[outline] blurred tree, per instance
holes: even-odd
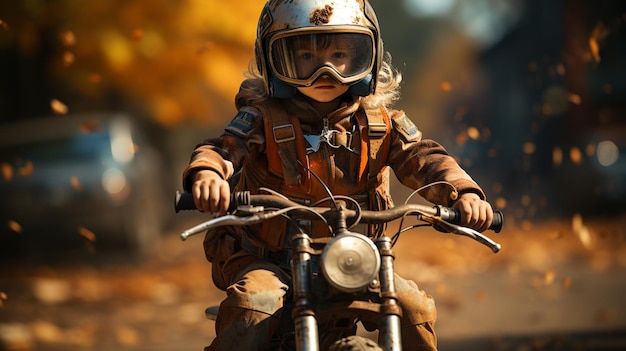
[[[235,2],[212,0],[151,0],[125,1],[117,0],[90,2],[78,0],[6,2],[0,6],[0,19],[5,25],[0,30],[0,57],[3,77],[10,83],[7,92],[21,86],[16,94],[36,103],[24,104],[7,97],[0,105],[0,116],[4,119],[49,113],[49,100],[56,98],[67,103],[70,112],[100,108],[116,108],[128,101],[140,106],[163,125],[171,125],[188,118],[208,123],[224,123],[213,118],[213,112],[233,108],[231,102],[252,58],[257,16],[264,2],[260,0],[243,0]],[[224,100],[230,103],[225,107]]]

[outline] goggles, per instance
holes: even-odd
[[[286,83],[302,86],[309,86],[322,75],[328,75],[342,84],[348,84],[356,82],[366,77],[372,71],[375,59],[374,36],[369,29],[362,27],[333,28],[332,33],[325,28],[318,31],[308,28],[301,30],[295,30],[277,34],[270,39],[269,46],[269,64],[275,76]]]

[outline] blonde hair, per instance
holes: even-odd
[[[377,85],[374,93],[364,97],[361,100],[361,104],[366,110],[376,108],[379,106],[389,107],[400,98],[400,86],[402,79],[401,73],[394,68],[391,63],[391,56],[389,52],[386,52],[377,78]]]
[[[386,51],[377,79],[377,85],[374,93],[366,96],[362,97],[360,102],[362,107],[367,110],[373,109],[380,106],[389,107],[400,98],[400,84],[402,80],[401,73],[394,68],[391,63],[391,55]],[[246,79],[242,83],[236,99],[237,108],[256,104],[268,98],[268,93],[266,89],[264,80],[258,71],[254,62],[251,62],[245,75]]]

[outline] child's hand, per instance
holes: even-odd
[[[463,193],[460,197],[452,206],[460,211],[461,219],[460,225],[474,229],[480,232],[485,231],[491,224],[493,217],[493,210],[491,206],[488,202],[484,201],[475,193]]]
[[[230,200],[230,188],[228,182],[220,177],[216,172],[209,170],[202,170],[195,173],[192,188],[192,192],[195,204],[198,209],[204,212],[211,213],[216,213],[221,215],[225,214],[228,208]]]

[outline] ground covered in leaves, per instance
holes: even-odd
[[[395,248],[397,273],[413,280],[436,298],[439,315],[437,326],[441,349],[455,350],[459,344],[466,349],[528,350],[622,350],[626,348],[626,215],[590,218],[575,217],[535,222],[508,220],[502,234],[488,234],[503,245],[498,255],[466,238],[447,235],[428,229],[421,229],[403,234]],[[203,311],[206,306],[218,304],[224,294],[213,287],[210,277],[210,265],[204,261],[199,236],[180,243],[176,234],[189,223],[181,223],[163,239],[154,257],[138,260],[123,259],[115,256],[99,256],[93,253],[54,264],[37,264],[25,261],[4,262],[0,268],[0,350],[200,350],[214,337],[213,322],[204,319]],[[594,335],[583,340],[579,335]]]

